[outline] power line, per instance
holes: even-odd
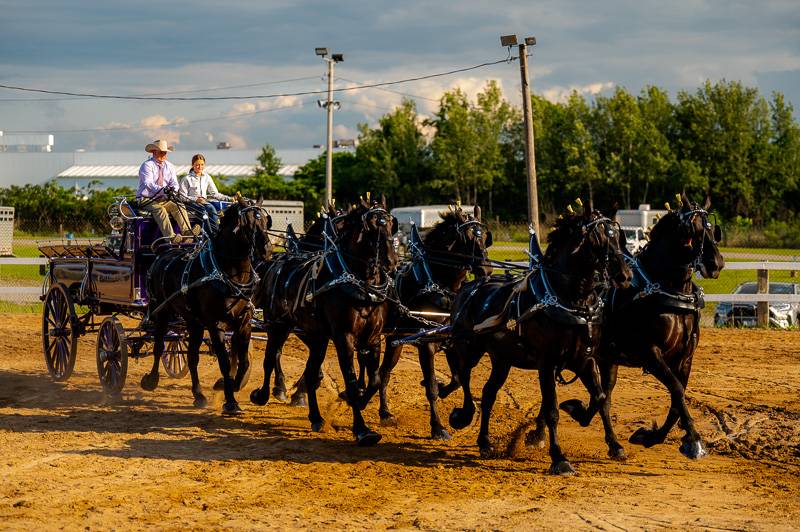
[[[327,93],[327,91],[307,91],[292,93],[284,93],[260,95],[238,96],[218,96],[184,97],[146,96],[130,96],[72,92],[47,90],[0,84],[0,88],[30,92],[101,99],[134,100],[179,101],[202,101],[235,100],[266,99],[282,97],[319,95]],[[510,59],[502,59],[471,66],[438,73],[392,81],[361,85],[345,88],[333,89],[333,92],[346,92],[370,88],[376,88],[445,76],[477,69],[502,63],[507,63]]]
[[[199,123],[224,120],[233,120],[243,117],[278,111],[302,106],[314,100],[308,100],[293,104],[274,108],[218,117],[213,117],[201,118],[189,121],[174,121],[154,127],[134,126],[127,126],[105,127],[78,129],[50,130],[17,130],[13,131],[5,129],[6,133],[19,134],[72,133],[106,132],[119,131],[130,131],[145,130],[172,127],[181,127]]]
[[[163,96],[177,94],[182,94],[223,90],[245,88],[286,83],[316,79],[320,77],[315,75],[295,78],[255,83],[220,87],[196,89],[189,89],[185,90],[144,94],[142,95],[132,95],[137,97],[156,96]],[[0,102],[37,102],[60,101],[88,101],[87,97],[75,97],[71,98],[14,98],[0,99]]]
[[[407,93],[379,87],[376,89],[382,91],[416,99],[421,99],[433,102],[438,102],[438,99]],[[363,84],[360,82],[340,77],[336,78],[340,80],[358,84],[359,85]]]

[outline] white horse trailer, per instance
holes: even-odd
[[[264,200],[262,205],[272,217],[272,230],[278,232],[285,231],[290,223],[297,232],[303,232],[304,224],[304,205],[302,201],[272,200]]]
[[[13,242],[14,220],[14,207],[0,207],[0,256],[9,256],[13,255]]]

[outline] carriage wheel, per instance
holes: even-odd
[[[162,364],[167,375],[172,378],[183,378],[189,371],[187,358],[188,348],[188,342],[184,339],[178,339],[166,342],[164,351],[161,357]]]
[[[111,316],[104,319],[98,333],[96,355],[98,375],[105,392],[109,394],[118,394],[124,386],[127,374],[128,354],[128,347],[124,329],[116,317]]]
[[[43,308],[42,329],[43,352],[48,371],[53,379],[58,382],[65,381],[70,377],[73,371],[77,352],[77,342],[79,333],[75,326],[77,320],[72,300],[67,289],[61,284],[56,284],[49,289],[46,295]]]

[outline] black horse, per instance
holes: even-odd
[[[329,204],[327,210],[322,210],[304,234],[298,235],[290,223],[287,228],[285,243],[286,252],[275,260],[281,261],[291,257],[302,263],[311,262],[320,258],[325,249],[325,227],[330,224],[331,237],[335,242],[338,238],[338,232],[343,228],[343,220],[346,213],[335,208],[334,204]],[[279,349],[275,355],[274,366],[274,385],[272,389],[272,394],[275,399],[285,403],[288,399],[284,373],[281,362],[282,349]],[[304,377],[302,377],[292,386],[295,390],[291,397],[291,406],[307,406],[307,395]],[[261,276],[271,267],[271,262],[269,261],[258,266],[257,270]],[[260,306],[262,294],[260,289],[254,293],[254,303]]]
[[[458,363],[460,380],[464,390],[464,406],[451,412],[450,425],[457,429],[467,426],[472,420],[475,410],[470,389],[470,373],[486,351],[491,355],[492,369],[481,398],[481,423],[478,441],[482,456],[493,455],[488,430],[489,418],[498,391],[507,378],[511,367],[538,370],[542,399],[539,417],[546,421],[550,436],[551,473],[564,475],[575,474],[560,448],[556,433],[558,418],[556,380],[564,368],[569,369],[595,383],[595,395],[600,396],[599,379],[593,355],[599,341],[602,302],[598,294],[599,288],[609,282],[623,287],[631,280],[631,272],[621,254],[618,225],[596,211],[581,214],[568,214],[559,219],[548,237],[549,246],[543,258],[537,246],[532,244],[532,255],[538,262],[522,280],[489,279],[465,286],[457,297],[452,318],[452,345]]]
[[[396,221],[386,210],[384,201],[370,205],[362,200],[360,205],[350,210],[341,220],[341,227],[336,233],[329,218],[324,234],[326,250],[318,257],[290,256],[274,261],[265,274],[257,299],[264,310],[268,338],[264,361],[264,381],[262,387],[251,392],[251,402],[264,406],[270,398],[269,383],[277,355],[291,332],[297,327],[299,337],[311,349],[303,377],[309,391],[309,418],[313,431],[320,431],[324,424],[318,405],[316,394],[328,342],[332,340],[336,348],[347,400],[353,411],[353,433],[359,446],[375,445],[381,436],[367,427],[361,412],[371,396],[377,391],[380,338],[388,313],[388,295],[392,275],[397,262],[392,236],[397,226]],[[352,357],[356,351],[364,353],[369,375],[369,384],[363,393],[359,390]]]
[[[168,249],[159,254],[148,272],[148,319],[152,327],[154,339],[153,368],[142,378],[141,387],[149,391],[157,388],[159,377],[159,362],[164,349],[164,337],[172,325],[184,326],[188,334],[188,360],[195,406],[204,407],[207,403],[198,379],[199,348],[203,339],[204,330],[208,330],[212,349],[217,357],[222,376],[225,399],[223,414],[230,415],[242,412],[234,396],[249,368],[248,352],[253,309],[250,299],[257,277],[252,266],[252,258],[267,261],[273,251],[267,232],[271,225],[271,219],[258,203],[239,198],[224,213],[218,233],[194,248],[181,247]],[[226,349],[224,339],[226,330],[232,332],[230,356]],[[236,376],[231,377],[232,357],[236,363]]]
[[[608,299],[608,317],[597,359],[599,365],[605,401],[601,404],[592,396],[588,408],[579,400],[565,401],[560,407],[585,427],[599,410],[604,421],[605,437],[610,449],[621,449],[608,419],[611,393],[615,385],[618,365],[640,367],[658,379],[669,391],[672,405],[662,427],[640,428],[630,438],[630,442],[648,447],[662,443],[678,419],[685,431],[680,448],[681,453],[692,459],[701,458],[707,454],[686,404],[685,393],[691,370],[693,355],[700,338],[700,310],[703,306],[703,292],[692,280],[692,275],[697,271],[705,278],[717,278],[725,264],[717,245],[721,237],[720,228],[709,221],[709,201],[702,208],[682,194],[680,208],[669,212],[660,219],[651,232],[649,242],[630,262],[635,275],[631,287],[611,290]]]
[[[437,313],[450,313],[456,294],[465,282],[470,271],[479,279],[492,273],[486,249],[492,244],[492,235],[482,226],[480,207],[475,206],[475,216],[468,215],[458,206],[440,214],[441,219],[421,240],[415,226],[412,226],[409,248],[413,259],[399,269],[395,277],[395,289],[400,305],[393,305],[386,330],[397,334],[387,333],[385,353],[380,369],[380,417],[382,424],[397,424],[390,410],[387,395],[387,388],[391,373],[399,360],[403,346],[392,344],[406,332],[419,330],[422,324],[446,323],[446,318],[433,315],[421,316],[423,321],[409,314],[407,310]],[[417,343],[418,354],[423,376],[423,382],[430,409],[431,438],[447,440],[451,437],[440,421],[436,406],[437,399],[448,395],[459,385],[455,376],[448,385],[441,388],[435,375],[434,364],[435,354],[442,344],[423,340]]]

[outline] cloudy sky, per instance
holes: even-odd
[[[728,1],[719,0],[627,1],[534,0],[491,2],[484,0],[434,1],[174,0],[151,3],[110,0],[0,0],[0,84],[67,92],[117,95],[216,96],[288,94],[324,90],[325,65],[313,52],[321,45],[345,55],[335,72],[336,88],[424,76],[504,59],[508,52],[498,44],[500,34],[535,35],[538,41],[530,61],[533,91],[556,101],[573,89],[589,94],[610,93],[617,85],[637,94],[646,84],[665,88],[674,99],[679,90],[693,91],[706,80],[739,80],[769,96],[772,91],[782,91],[790,102],[800,107],[800,6],[796,0]],[[326,118],[316,95],[217,101],[133,101],[88,99],[0,89],[0,129],[9,134],[22,131],[53,132],[57,151],[140,149],[153,138],[168,138],[182,149],[208,149],[225,140],[237,148],[258,148],[267,142],[280,149],[300,149],[324,142]],[[499,81],[509,101],[520,106],[518,63],[514,62],[388,87],[338,93],[342,109],[335,114],[335,138],[354,138],[360,122],[372,124],[406,97],[414,98],[422,115],[434,111],[442,92],[457,86],[474,96],[491,78]]]

